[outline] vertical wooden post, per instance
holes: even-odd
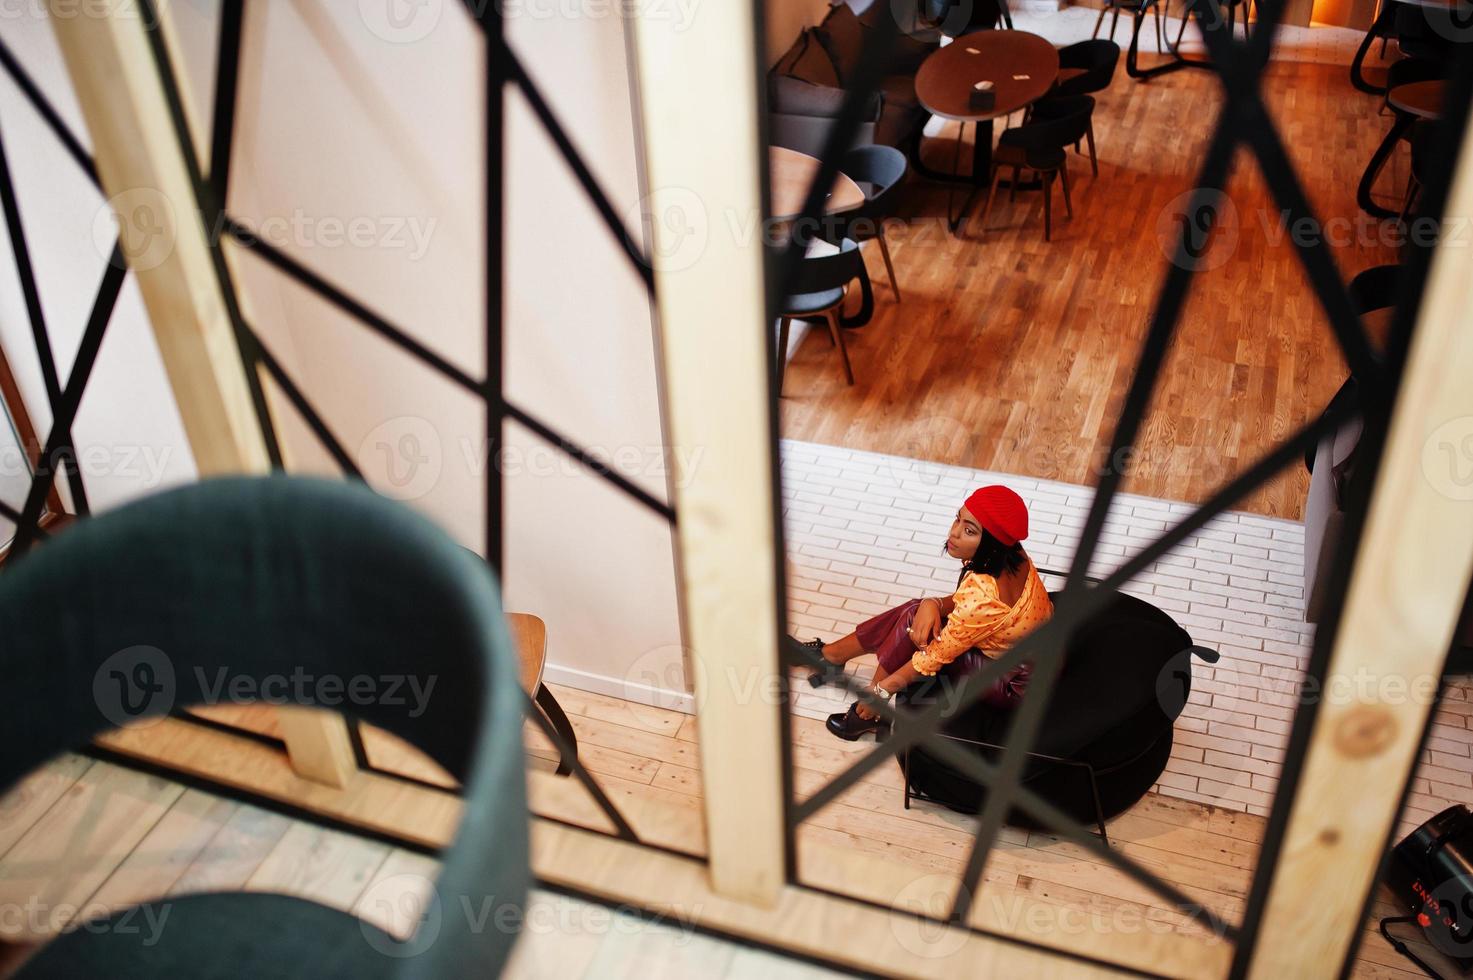
[[[1425,690],[1441,673],[1473,571],[1473,497],[1462,469],[1472,464],[1465,447],[1473,433],[1473,389],[1463,380],[1473,376],[1473,255],[1467,248],[1443,247],[1434,256],[1416,330],[1348,590],[1319,711],[1264,910],[1260,938],[1248,967],[1251,977],[1325,976],[1338,971],[1359,924],[1359,916],[1398,813],[1399,791],[1414,768],[1420,736],[1432,706]],[[1463,217],[1473,212],[1473,129],[1468,128],[1446,213]]]
[[[213,270],[207,236],[149,47],[146,24],[134,4],[121,4],[108,16],[80,12],[63,0],[53,0],[52,25],[92,139],[101,184],[116,214],[126,256],[140,288],[200,474],[267,473],[270,463],[218,279]]]
[[[214,270],[209,241],[146,32],[150,28],[133,3],[117,3],[106,17],[93,9],[82,12],[63,0],[53,0],[51,22],[91,136],[99,177],[122,236],[125,255],[138,283],[200,476],[269,472],[270,463],[219,279]],[[302,776],[342,787],[357,768],[344,718],[335,713],[290,706],[279,708],[279,722],[294,767]]]
[[[754,904],[771,905],[784,882],[784,843],[779,704],[773,696],[778,675],[769,395],[762,245],[759,225],[764,152],[759,145],[755,23],[750,3],[706,4],[682,31],[672,20],[639,17],[633,20],[648,184],[647,205],[671,438],[677,446],[704,447],[705,453],[674,453],[676,460],[700,460],[674,480],[684,617],[694,670],[711,879],[718,893]]]

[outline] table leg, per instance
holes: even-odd
[[[968,211],[983,186],[987,185],[990,179],[992,148],[993,124],[991,120],[974,122],[974,147],[971,180],[959,212],[953,215],[952,207],[955,196],[955,189],[948,189],[948,222],[951,233],[956,234],[964,221]],[[959,124],[953,170],[960,176],[960,159],[964,138],[965,122]]]
[[[1373,185],[1397,144],[1414,121],[1413,117],[1405,113],[1397,112],[1395,118],[1395,122],[1368,163],[1357,190],[1357,201],[1362,210],[1375,217],[1382,218],[1397,217],[1399,212],[1384,207],[1374,202],[1371,195]]]
[[[538,706],[565,745],[559,747],[561,756],[557,774],[565,776],[571,773],[570,758],[577,758],[577,742],[576,735],[566,715],[546,685],[539,685],[535,700]]]

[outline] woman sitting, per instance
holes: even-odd
[[[994,658],[1050,617],[1054,608],[1035,567],[1020,543],[1028,534],[1028,509],[1018,493],[996,484],[976,490],[956,513],[945,546],[946,553],[963,562],[957,590],[951,596],[914,599],[861,623],[854,632],[828,645],[814,639],[805,644],[835,668],[869,652],[878,655],[878,664],[872,683],[873,693],[886,701],[921,677],[934,675],[954,662],[969,673],[985,657]],[[835,736],[852,741],[867,733],[887,730],[890,724],[858,700],[846,711],[828,716],[827,727]],[[1023,663],[999,679],[981,700],[996,708],[1011,709],[1023,696],[1032,667]],[[827,673],[815,673],[811,679],[816,686],[826,680]]]

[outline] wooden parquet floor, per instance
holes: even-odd
[[[1002,192],[984,233],[980,200],[959,238],[944,226],[948,188],[911,174],[889,237],[903,300],[896,304],[876,244],[864,246],[876,293],[876,316],[865,328],[846,332],[857,383],[848,387],[825,331],[811,330],[787,368],[781,427],[785,437],[1088,485],[1097,481],[1167,266],[1161,237],[1171,229],[1171,203],[1190,190],[1203,159],[1222,98],[1215,74],[1187,71],[1140,84],[1119,69],[1111,89],[1099,94],[1095,120],[1101,173],[1091,177],[1087,157],[1070,156],[1075,215],[1067,220],[1056,188],[1054,241],[1044,242],[1040,192],[1021,192],[1011,206]],[[1246,147],[1240,147],[1226,190],[1231,216],[1197,273],[1133,457],[1125,490],[1196,503],[1321,410],[1348,372],[1262,175]],[[1374,98],[1353,91],[1343,66],[1274,62],[1263,81],[1266,100],[1343,277],[1396,259],[1395,229],[1360,217],[1354,195],[1361,172],[1389,125]],[[1298,520],[1308,480],[1301,467],[1294,467],[1240,503],[1240,509]],[[1402,150],[1392,159],[1376,188],[1378,199],[1399,205],[1409,166]],[[950,169],[955,128],[926,143],[929,164]]]

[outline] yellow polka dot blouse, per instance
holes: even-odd
[[[1004,651],[1051,616],[1053,609],[1046,587],[1030,562],[1026,583],[1016,603],[1010,607],[1000,598],[996,579],[989,575],[970,573],[964,578],[953,597],[954,608],[942,630],[930,644],[913,655],[912,664],[920,674],[932,675],[974,646],[992,658]]]

